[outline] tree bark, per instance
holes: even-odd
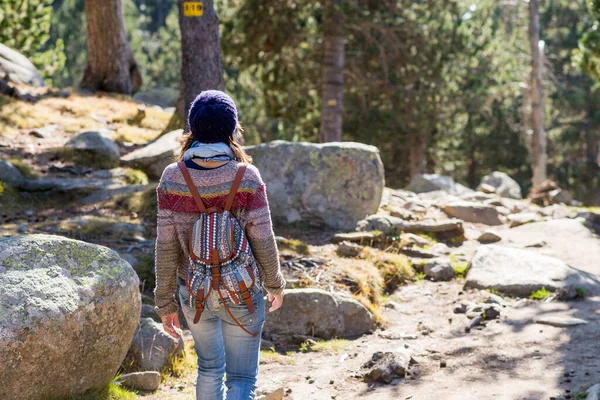
[[[202,90],[224,90],[224,84],[219,31],[219,20],[214,8],[213,0],[197,1],[178,0],[182,55],[181,75],[182,77],[181,88],[183,96],[183,107],[177,107],[177,111],[181,117],[187,120],[187,116],[191,104],[195,98]],[[201,15],[195,10],[191,7],[201,7]]]
[[[538,0],[529,0],[529,29],[528,33],[531,53],[531,106],[532,110],[531,117],[531,126],[532,130],[531,145],[531,160],[533,176],[532,183],[534,188],[539,187],[546,179],[546,166],[547,162],[546,149],[546,134],[543,127],[544,109],[544,95],[542,81],[542,73],[543,65],[542,61],[543,53],[539,45],[539,23]]]
[[[322,101],[320,131],[320,138],[321,142],[342,141],[343,110],[343,80],[345,56],[344,55],[344,16],[341,8],[343,0],[329,0],[325,2],[324,35],[323,40],[324,48],[322,62]]]
[[[125,31],[121,4],[121,0],[85,0],[85,13],[87,28],[88,57],[87,64],[80,86],[87,89],[128,94],[132,94],[138,90],[142,82],[141,74],[128,43]]]
[[[426,141],[423,134],[416,132],[412,132],[409,138],[409,173],[411,178],[418,174],[422,173],[424,168],[425,163],[425,159],[424,152],[425,154]]]

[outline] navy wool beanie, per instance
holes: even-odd
[[[207,90],[202,92],[196,97],[191,106],[188,117],[189,126],[193,136],[196,140],[202,143],[212,143],[223,142],[227,143],[230,137],[235,133],[238,121],[237,110],[232,98],[223,92],[216,90]]]

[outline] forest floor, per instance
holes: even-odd
[[[469,319],[463,314],[454,314],[454,308],[464,300],[482,302],[490,296],[485,290],[464,290],[461,278],[448,282],[433,282],[413,274],[411,269],[402,285],[388,293],[381,293],[379,299],[370,306],[379,323],[379,330],[352,340],[332,340],[311,348],[297,346],[261,352],[259,386],[274,384],[283,386],[286,399],[310,400],[329,399],[444,399],[478,400],[483,399],[529,400],[583,398],[581,390],[600,381],[600,360],[597,347],[600,336],[599,296],[569,301],[539,301],[505,297],[500,318],[465,332]],[[117,132],[115,139],[126,152],[154,138],[167,129],[172,113],[149,106],[143,122],[133,121],[138,106],[125,97],[72,94],[69,98],[48,97],[33,105],[20,103],[0,96],[0,145],[3,159],[12,159],[20,169],[34,177],[90,177],[92,172],[62,158],[55,150],[80,131],[107,128]],[[0,236],[24,233],[46,233],[59,234],[108,246],[127,257],[147,286],[142,288],[144,300],[148,302],[153,278],[152,258],[155,233],[156,183],[141,181],[135,192],[101,201],[84,204],[80,201],[90,193],[84,190],[67,194],[0,192]],[[355,287],[358,280],[371,284],[378,271],[373,265],[376,259],[389,256],[382,249],[372,248],[367,258],[353,259],[339,257],[335,252],[336,246],[329,243],[332,232],[277,227],[275,233],[293,240],[282,247],[282,258],[308,258],[318,265],[302,275],[285,268],[286,278],[295,282],[293,287],[314,287],[351,293],[362,302],[367,294]],[[531,232],[519,235],[506,226],[494,228],[505,240],[499,244],[521,249],[545,236],[547,246],[533,250],[546,254],[556,252],[570,265],[596,275],[600,274],[600,239],[591,247],[563,237],[557,232]],[[409,348],[417,364],[411,365],[408,375],[389,384],[369,383],[362,378],[361,367],[377,351],[387,351],[402,347]],[[187,358],[173,375],[165,375],[159,392],[138,395],[146,400],[193,399],[196,374],[193,351],[188,345]],[[479,244],[476,239],[488,226],[465,223],[465,242],[450,245],[451,255],[469,261]],[[585,319],[588,324],[565,328],[537,324],[532,320],[540,315],[567,316]],[[41,138],[30,135],[31,130],[55,123],[58,127],[50,137]],[[127,223],[126,230],[113,230],[113,225]]]

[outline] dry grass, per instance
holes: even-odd
[[[260,364],[265,364],[276,363],[286,365],[292,365],[296,363],[296,359],[288,353],[284,354],[279,353],[273,350],[260,350]]]
[[[351,344],[351,340],[336,338],[329,340],[320,340],[313,344],[310,344],[307,342],[302,343],[300,347],[300,351],[305,352],[317,352],[338,353],[342,351]]]
[[[172,114],[161,109],[146,107],[144,118],[138,122],[134,120],[138,110],[138,104],[132,101],[131,97],[123,95],[100,93],[93,95],[86,95],[74,93],[67,98],[50,98],[42,99],[34,104],[17,101],[6,96],[0,95],[0,136],[15,137],[22,130],[37,128],[50,124],[57,124],[67,133],[74,133],[86,130],[96,130],[108,127],[117,132],[114,139],[135,144],[142,144],[159,136],[167,127],[171,120]]]

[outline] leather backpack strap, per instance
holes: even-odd
[[[239,168],[234,179],[230,192],[227,198],[224,210],[229,211],[232,205],[236,194],[240,184],[244,176],[246,169],[246,165],[242,164]]]
[[[206,213],[206,207],[205,207],[194,183],[184,162],[177,162],[179,167],[185,180],[189,190],[195,202],[201,213]]]

